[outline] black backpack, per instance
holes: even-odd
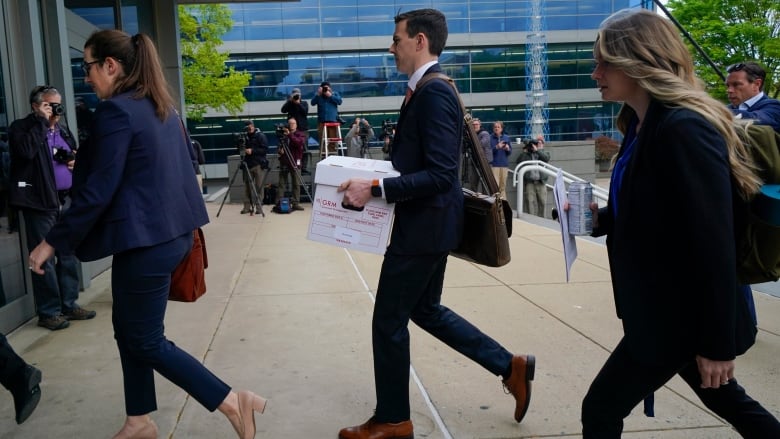
[[[746,227],[737,234],[737,269],[738,279],[744,284],[751,284],[777,281],[780,277],[780,135],[771,126],[750,124],[746,128],[747,135],[745,140],[755,163],[759,169],[758,173],[764,183],[760,191],[749,203],[750,210]]]

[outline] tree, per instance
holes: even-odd
[[[221,4],[202,4],[189,6],[179,6],[178,10],[181,44],[182,70],[185,104],[188,118],[200,121],[208,109],[223,110],[234,116],[241,112],[246,101],[242,91],[248,86],[251,77],[249,73],[236,71],[233,67],[226,68],[225,63],[229,56],[229,52],[219,52],[218,48],[222,43],[221,36],[230,30],[233,25],[230,8]]]
[[[763,91],[771,97],[777,98],[780,93],[780,2],[776,0],[669,0],[666,6],[674,17],[724,73],[727,66],[744,61],[754,61],[764,66],[768,73]],[[703,56],[686,40],[694,57],[697,68],[697,73],[707,84],[711,95],[724,100],[726,95],[724,83]]]

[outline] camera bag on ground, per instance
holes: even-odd
[[[277,193],[277,186],[273,184],[268,184],[264,189],[264,193],[262,203],[265,205],[270,205],[275,204],[276,197]]]
[[[453,256],[479,264],[494,267],[506,265],[511,260],[509,240],[512,230],[512,210],[507,200],[500,198],[498,185],[482,150],[476,133],[471,125],[471,115],[467,112],[454,83],[448,76],[440,73],[431,73],[422,77],[416,86],[418,91],[432,79],[441,79],[450,84],[459,100],[464,114],[464,123],[462,147],[461,174],[477,173],[478,179],[472,187],[463,186],[464,206],[464,219],[463,232],[460,245],[449,253]]]
[[[737,273],[739,281],[745,284],[751,284],[777,281],[780,277],[780,135],[769,125],[758,125],[747,123],[745,141],[756,165],[759,169],[758,173],[764,183],[760,191],[750,202],[750,210],[746,227],[739,232],[736,245],[738,266]]]
[[[290,213],[292,209],[291,210],[290,198],[286,197],[281,197],[274,207],[272,208],[272,212],[285,214]]]

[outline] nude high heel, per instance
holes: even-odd
[[[254,416],[254,412],[263,413],[267,404],[267,400],[249,391],[240,391],[238,394],[239,424],[236,428],[240,439],[252,439],[255,437],[256,427]]]
[[[151,421],[142,427],[131,433],[121,431],[114,436],[113,439],[157,439],[158,434],[158,430],[156,424],[152,421]]]

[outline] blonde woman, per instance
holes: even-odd
[[[637,404],[676,375],[681,376],[708,408],[726,420],[744,437],[759,438],[780,437],[780,425],[774,416],[747,395],[735,378],[735,359],[754,343],[756,330],[737,282],[734,230],[743,220],[744,203],[757,191],[760,183],[752,171],[746,152],[734,129],[729,109],[706,94],[695,75],[691,56],[672,23],[651,11],[635,9],[618,11],[602,23],[593,49],[596,67],[592,75],[604,101],[624,102],[616,121],[625,137],[612,173],[608,206],[594,212],[594,236],[606,235],[617,315],[622,320],[624,335],[593,382],[582,404],[583,438],[620,438],[624,419]]]

